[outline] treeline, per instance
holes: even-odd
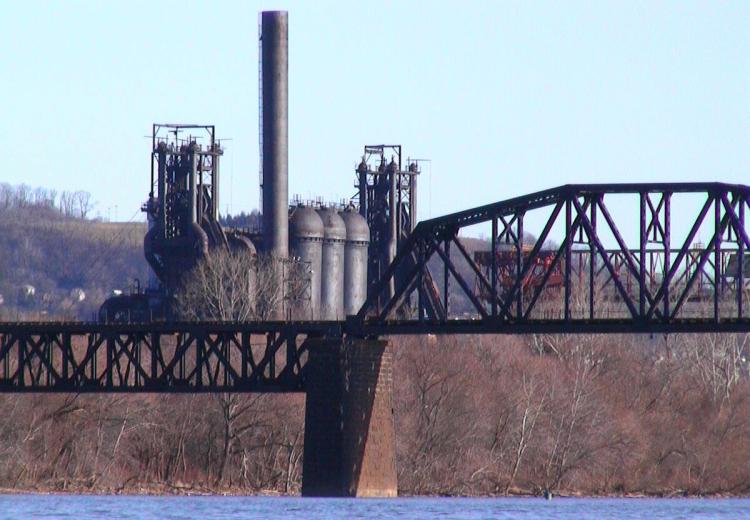
[[[89,218],[94,206],[94,202],[90,193],[85,191],[65,191],[59,192],[55,190],[38,187],[34,188],[24,184],[18,185],[12,185],[5,183],[0,183],[0,210],[27,208],[38,208],[55,210],[66,217],[84,219]]]
[[[138,492],[165,493],[187,491],[214,492],[229,489],[252,493],[267,490],[294,493],[299,490],[303,434],[304,396],[257,395],[85,396],[72,395],[0,395],[0,405],[4,411],[0,424],[0,488],[86,492]]]
[[[558,493],[678,495],[750,494],[750,442],[750,382],[748,378],[748,335],[678,335],[670,337],[579,335],[573,336],[410,338],[399,341],[395,369],[400,489],[411,494],[476,494],[537,493],[546,488]]]
[[[253,230],[260,230],[261,216],[258,210],[252,210],[249,214],[243,211],[236,215],[228,214],[220,217],[220,224],[225,227],[232,228],[239,228]]]
[[[658,336],[590,336],[464,337],[413,337],[392,339],[395,359],[394,396],[400,493],[404,494],[494,495],[535,494],[546,488],[556,493],[677,495],[750,494],[750,384],[747,371],[748,335]],[[262,491],[299,492],[303,446],[304,397],[297,395],[95,396],[0,396],[0,487],[52,490],[181,492],[189,491],[252,493]]]

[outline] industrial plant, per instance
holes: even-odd
[[[355,172],[356,194],[347,202],[327,203],[320,198],[290,203],[288,161],[288,13],[280,11],[261,12],[259,25],[260,59],[260,154],[261,224],[258,229],[240,229],[221,226],[219,214],[220,163],[224,151],[213,125],[153,124],[151,137],[152,154],[149,198],[143,206],[148,222],[148,231],[144,239],[144,254],[153,273],[152,281],[145,290],[111,296],[101,307],[98,319],[105,322],[137,322],[174,318],[174,300],[186,276],[201,261],[210,261],[212,253],[221,250],[251,257],[261,255],[273,260],[273,268],[254,275],[274,277],[282,297],[272,318],[288,320],[342,320],[357,313],[367,299],[369,289],[395,257],[399,243],[408,237],[416,225],[418,161],[404,163],[401,145],[367,145]],[[382,298],[389,298],[394,292],[392,283]],[[431,300],[440,304],[437,296]]]

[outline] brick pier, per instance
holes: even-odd
[[[379,340],[321,340],[309,340],[309,358],[306,371],[305,449],[303,467],[302,495],[311,496],[393,497],[397,495],[395,455],[395,437],[392,404],[392,355],[387,341]]]

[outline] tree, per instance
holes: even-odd
[[[93,203],[91,195],[89,192],[81,191],[75,191],[74,196],[75,206],[79,217],[83,219],[87,218],[89,213],[93,208]]]
[[[297,318],[308,318],[310,306],[310,278],[309,265],[296,259],[282,259],[263,254],[253,256],[245,252],[235,252],[224,250],[215,250],[199,261],[195,268],[184,276],[181,287],[176,296],[177,304],[177,314],[184,320],[233,320],[237,321],[278,319],[282,317],[281,310],[287,311]]]
[[[196,266],[189,272],[184,275],[181,286],[176,296],[177,313],[182,320],[229,320],[246,321],[255,317],[255,308],[252,296],[254,262],[250,255],[235,254],[228,251],[218,250],[199,260]]]

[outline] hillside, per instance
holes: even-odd
[[[55,207],[33,205],[0,207],[0,250],[4,252],[0,259],[0,293],[2,300],[0,307],[0,320],[55,318],[91,319],[101,303],[114,289],[127,290],[134,280],[147,281],[148,267],[142,252],[142,242],[145,231],[145,223],[121,223],[103,222],[65,214]]]

